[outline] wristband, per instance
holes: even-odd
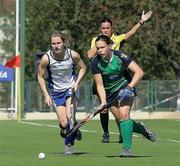
[[[139,21],[140,25],[143,25],[145,23],[143,22],[145,21],[141,20]]]
[[[127,88],[131,89],[134,88],[128,85],[127,85],[126,89]]]

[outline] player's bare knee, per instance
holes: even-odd
[[[120,112],[120,118],[121,120],[125,120],[129,119],[129,114],[128,114],[125,112]]]

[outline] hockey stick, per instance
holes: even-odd
[[[118,94],[117,97],[109,103],[108,104],[103,106],[102,108],[97,110],[97,111],[91,113],[87,116],[81,121],[76,123],[73,128],[66,133],[66,137],[68,137],[73,134],[82,126],[87,123],[87,122],[98,114],[102,112],[103,110],[108,108],[112,106],[119,98]]]
[[[75,114],[74,109],[74,102],[75,92],[73,87],[72,91],[71,98],[70,113],[69,118],[70,129],[72,129],[74,125],[74,118]]]

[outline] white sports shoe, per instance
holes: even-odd
[[[132,157],[132,153],[131,149],[125,148],[122,150],[122,152],[120,156],[121,157]]]
[[[72,155],[73,153],[73,148],[71,144],[69,144],[65,146],[65,154],[68,155]]]
[[[145,133],[144,137],[153,142],[155,142],[157,140],[157,136],[156,136],[155,132],[152,131],[148,129],[147,128],[143,122],[140,122],[140,123],[144,128],[146,132]]]

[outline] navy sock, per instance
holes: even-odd
[[[65,145],[72,144],[70,145],[74,145],[75,135],[76,134],[74,134],[70,135],[70,136],[65,138]],[[70,126],[69,121],[66,127],[66,131],[69,131],[70,130]]]

